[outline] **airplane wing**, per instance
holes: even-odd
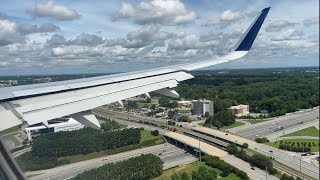
[[[100,128],[99,123],[95,117],[89,110],[103,105],[115,102],[121,103],[121,100],[143,94],[149,95],[148,92],[155,92],[166,96],[175,97],[179,97],[178,93],[172,89],[181,81],[193,78],[187,71],[206,67],[231,61],[242,57],[248,53],[269,11],[270,7],[262,10],[235,46],[234,50],[221,57],[207,61],[182,64],[173,66],[119,74],[72,80],[48,83],[29,85],[0,88],[0,131],[20,124],[25,121],[30,125],[42,123],[48,127],[48,120],[59,118],[65,116],[69,116],[83,124],[95,128]]]

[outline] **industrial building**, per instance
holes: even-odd
[[[53,132],[65,131],[69,131],[81,129],[85,126],[72,118],[69,119],[69,118],[65,121],[55,121],[57,122],[50,124],[49,122],[48,127],[44,125],[36,126],[25,128],[25,131],[27,135],[28,141],[32,141],[32,139],[37,137],[43,134]]]
[[[237,106],[232,106],[229,108],[228,109],[234,116],[239,117],[245,116],[249,115],[249,105],[243,105],[241,104]]]
[[[192,108],[193,112],[195,115],[204,116],[206,112],[208,112],[210,116],[211,115],[215,114],[214,113],[214,109],[213,102],[209,100],[201,99],[198,100],[193,100],[192,103]]]

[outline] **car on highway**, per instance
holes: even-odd
[[[107,160],[107,157],[105,157],[101,160],[103,161]]]
[[[296,124],[303,124],[303,121],[299,122]]]
[[[251,169],[254,170],[256,169],[252,166]]]

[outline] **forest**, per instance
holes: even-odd
[[[32,152],[31,150],[33,156],[44,157],[60,157],[78,154],[87,154],[93,152],[102,150],[119,148],[127,145],[138,144],[140,143],[141,133],[139,129],[127,129],[115,131],[107,132],[103,132],[89,128],[84,128],[77,131],[63,132],[51,133],[43,135],[39,137],[33,141]]]
[[[233,173],[237,175],[237,176],[243,180],[249,180],[248,174],[235,167],[227,163],[219,158],[220,157],[215,156],[205,155],[202,159],[202,161],[204,161],[206,165],[210,166],[214,168],[216,168],[222,171],[223,172],[219,175],[222,177],[226,177],[230,174]]]
[[[299,109],[305,109],[319,106],[319,71],[312,71],[307,68],[292,68],[290,69],[268,69],[213,71],[195,71],[191,73],[195,76],[195,78],[182,82],[176,88],[181,98],[192,99],[204,98],[214,101],[214,109],[215,113],[225,110],[232,105],[247,104],[250,106],[250,112],[259,113],[263,110],[268,110],[270,117],[282,115],[288,112],[293,112]]]
[[[150,154],[146,154],[138,157],[134,157],[124,161],[120,162],[112,163],[104,165],[96,169],[90,170],[80,174],[73,178],[73,180],[85,180],[94,179],[105,180],[115,179],[138,180],[145,180],[154,178],[161,175],[163,171],[162,169],[163,163],[160,158],[154,155]]]

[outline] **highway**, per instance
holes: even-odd
[[[224,156],[226,157],[220,158],[222,159],[226,162],[233,165],[234,166],[243,171],[247,173],[250,179],[257,180],[262,180],[266,179],[270,180],[274,180],[278,179],[278,178],[272,175],[266,173],[266,171],[264,170],[258,169],[260,168],[255,167],[255,170],[252,170],[250,164],[234,156],[230,155],[228,156]]]
[[[317,107],[310,110],[305,110],[302,112],[298,112],[289,114],[275,118],[272,120],[267,121],[242,127],[240,127],[233,129],[229,129],[229,131],[241,136],[248,138],[253,140],[258,137],[265,137],[273,133],[275,134],[274,129],[280,126],[281,126],[285,129],[279,131],[285,134],[293,132],[294,131],[287,131],[290,129],[300,127],[305,127],[306,124],[311,124],[320,120],[316,117],[319,117],[319,107]],[[298,123],[303,121],[303,124],[298,124]]]
[[[200,127],[194,128],[198,130],[203,130],[210,133],[220,137],[224,137],[226,139],[230,141],[235,141],[243,143],[248,143],[249,147],[249,148],[253,149],[258,152],[267,156],[271,156],[276,159],[275,160],[298,171],[300,170],[300,157],[298,154],[282,150],[263,144],[256,143],[255,141],[235,135],[230,133],[227,135],[223,132],[215,129]],[[301,161],[301,170],[303,173],[308,175],[314,178],[319,178],[319,167],[314,164],[306,159],[307,158],[302,158]]]
[[[257,168],[254,170],[252,170],[250,164],[238,158],[229,155],[225,155],[221,158],[230,164],[234,166],[247,173],[250,178],[253,179],[265,179],[266,175],[265,171],[261,170],[258,168]],[[151,130],[157,129],[161,132],[170,132],[170,131],[144,124],[127,121],[116,119],[115,119],[117,122],[131,126],[138,127],[143,127],[146,129],[153,129]],[[268,174],[268,179],[277,179],[276,177],[269,175]],[[215,155],[218,156],[218,154]],[[192,132],[194,131],[189,131]]]
[[[130,158],[139,156],[142,154],[147,154],[152,153],[150,154],[158,155],[164,163],[164,169],[166,169],[183,164],[187,164],[196,160],[194,156],[175,146],[167,143],[163,144],[145,148],[135,150],[107,156],[108,160],[103,160],[104,157],[83,161],[54,168],[45,170],[26,172],[26,176],[31,180],[62,180],[71,178],[82,172],[92,169],[97,168],[102,165],[109,163],[117,162],[125,160]],[[160,155],[158,154],[163,153]]]
[[[298,171],[300,170],[300,158],[296,155],[292,155],[292,153],[271,147],[263,144],[259,144],[255,142],[251,139],[243,137],[230,133],[227,137],[224,132],[212,129],[209,130],[212,130],[212,134],[221,137],[223,137],[231,142],[245,143],[243,142],[249,143],[249,148],[255,149],[258,152],[268,156],[272,155],[277,161]],[[301,122],[303,117],[307,119],[302,121],[307,122],[313,121],[318,115],[319,110],[318,107],[312,110],[301,112],[294,113],[265,122],[252,125],[254,130],[257,125],[263,129],[265,125],[266,127],[265,123],[270,126],[271,126],[278,121],[285,119],[285,121],[293,126],[297,126],[297,122]],[[306,160],[302,159],[301,163],[302,167],[302,172],[310,176],[318,179],[319,173],[319,169],[315,164],[311,163]],[[113,112],[115,116],[122,117],[123,113],[115,114],[118,112]],[[294,124],[290,123],[290,118],[295,119]],[[141,120],[148,120],[141,116],[140,117]],[[139,123],[133,123],[137,126],[139,126]],[[126,120],[122,122],[127,122]],[[127,123],[132,123],[131,121]],[[272,151],[272,154],[269,152]],[[251,130],[246,130],[249,131]]]

